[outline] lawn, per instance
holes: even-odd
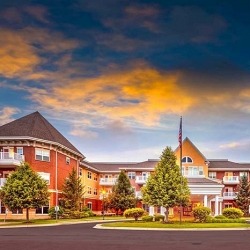
[[[118,222],[106,223],[102,226],[109,227],[126,227],[147,228],[171,228],[175,229],[190,228],[249,228],[250,224],[246,223],[203,223],[185,222],[179,223],[181,222],[175,222],[167,224],[168,223],[156,222],[130,221],[127,221],[123,222]]]
[[[42,219],[30,220],[30,222],[28,223],[24,220],[6,220],[6,222],[0,220],[0,227],[3,226],[25,225],[32,225],[51,224],[62,224],[75,223],[96,221],[100,221],[117,220],[124,220],[126,219],[122,216],[108,216],[104,217],[104,220],[102,216],[93,216],[95,217],[91,217],[79,219],[57,219],[59,220],[51,219]]]

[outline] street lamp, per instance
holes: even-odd
[[[104,200],[106,192],[104,189],[101,191],[102,195],[102,209],[103,221],[104,219]]]

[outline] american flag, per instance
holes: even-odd
[[[182,117],[180,117],[180,122],[179,135],[178,139],[179,141],[179,147],[182,148]]]

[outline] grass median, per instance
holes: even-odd
[[[144,228],[171,228],[175,229],[194,228],[250,228],[250,224],[246,223],[203,223],[185,222],[179,223],[181,222],[164,223],[160,222],[156,222],[130,221],[126,221],[124,222],[118,222],[106,223],[102,226],[107,227],[117,227],[117,228],[121,227]]]

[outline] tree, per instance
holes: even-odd
[[[121,171],[121,172],[118,177],[116,184],[113,186],[112,191],[108,198],[108,207],[115,210],[117,215],[120,210],[123,213],[126,209],[135,207],[136,203],[136,200],[134,190],[133,190],[128,177],[127,176],[124,171]]]
[[[162,206],[166,208],[165,217],[165,222],[168,222],[169,208],[172,208],[178,205],[186,206],[188,204],[190,192],[187,183],[187,179],[181,175],[179,166],[176,163],[176,157],[174,153],[170,147],[166,147],[161,155],[160,160],[155,169],[154,174],[150,175],[146,183],[145,187],[142,188],[143,201],[148,204],[154,206]]]
[[[36,172],[31,169],[30,165],[26,161],[19,166],[17,168],[7,179],[5,185],[1,188],[0,193],[0,197],[2,201],[10,210],[19,209],[26,209],[26,221],[29,222],[29,208],[37,208],[48,204],[49,200],[49,194],[48,189],[47,182],[40,177]]]
[[[84,192],[84,186],[82,185],[80,177],[77,177],[77,173],[75,169],[73,168],[71,173],[70,173],[68,178],[65,179],[62,190],[62,195],[63,207],[72,211],[80,211],[80,204],[83,198]]]
[[[246,175],[242,175],[244,176],[242,177],[239,186],[239,190],[236,199],[236,203],[239,208],[243,211],[245,217],[249,215],[250,195],[250,184]]]

